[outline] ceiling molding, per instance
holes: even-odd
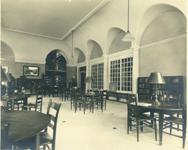
[[[39,34],[28,32],[23,31],[19,30],[12,29],[8,28],[3,28],[2,26],[2,29],[13,32],[19,33],[26,34],[34,36],[46,38],[56,40],[61,40],[61,38],[56,38],[51,36],[47,36],[40,34]]]
[[[46,38],[54,40],[59,40],[59,41],[63,40],[68,36],[71,34],[72,30],[76,30],[79,26],[85,22],[93,15],[99,10],[103,7],[112,0],[102,0],[99,4],[86,15],[75,25],[66,33],[61,37],[57,38],[58,37],[48,36],[44,35],[35,33],[27,32],[19,30],[9,28],[1,27],[2,29],[13,32],[19,33],[26,34],[34,36]]]
[[[112,0],[104,0],[102,1],[92,10],[86,15],[74,26],[63,36],[62,36],[61,40],[63,40],[72,33],[73,30],[75,30],[81,25],[85,22],[93,15],[99,10],[103,7]]]
[[[15,58],[15,62],[21,63],[25,63],[38,64],[45,64],[45,61],[42,60],[38,60],[34,59],[36,60],[32,59],[19,58]]]

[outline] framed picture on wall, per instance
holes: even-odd
[[[39,67],[37,66],[23,66],[23,75],[25,76],[34,77],[38,77],[39,75]]]

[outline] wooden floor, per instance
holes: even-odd
[[[58,98],[53,98],[45,97],[43,104],[43,112],[46,112],[46,110],[49,99],[51,99],[62,104],[58,120],[57,134],[56,145],[56,150],[143,150],[182,150],[182,139],[172,136],[163,133],[163,145],[161,146],[158,145],[158,141],[155,141],[154,132],[150,129],[146,129],[145,132],[140,134],[140,142],[136,142],[136,132],[134,131],[127,135],[126,130],[126,104],[110,101],[107,102],[107,110],[103,112],[99,110],[95,110],[95,113],[90,113],[88,109],[84,115],[83,111],[77,111],[76,113],[70,109],[70,102],[68,101],[65,102]],[[28,101],[32,101],[31,97]]]

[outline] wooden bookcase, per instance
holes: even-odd
[[[168,99],[174,99],[174,101],[176,100],[179,105],[184,105],[185,101],[184,100],[184,77],[182,76],[164,76],[165,82],[167,82],[163,85],[158,85],[157,95],[158,95],[160,101],[164,101]],[[139,77],[138,80],[138,86],[137,84],[138,90],[138,97],[139,101],[144,102],[153,102],[153,93],[155,92],[153,88],[148,82],[148,77]]]

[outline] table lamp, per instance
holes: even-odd
[[[162,75],[160,74],[162,73],[156,72],[152,72],[149,77],[148,82],[150,84],[154,87],[155,91],[155,100],[154,105],[160,105],[160,102],[158,100],[157,89],[158,91],[158,85],[165,84],[165,81]]]

